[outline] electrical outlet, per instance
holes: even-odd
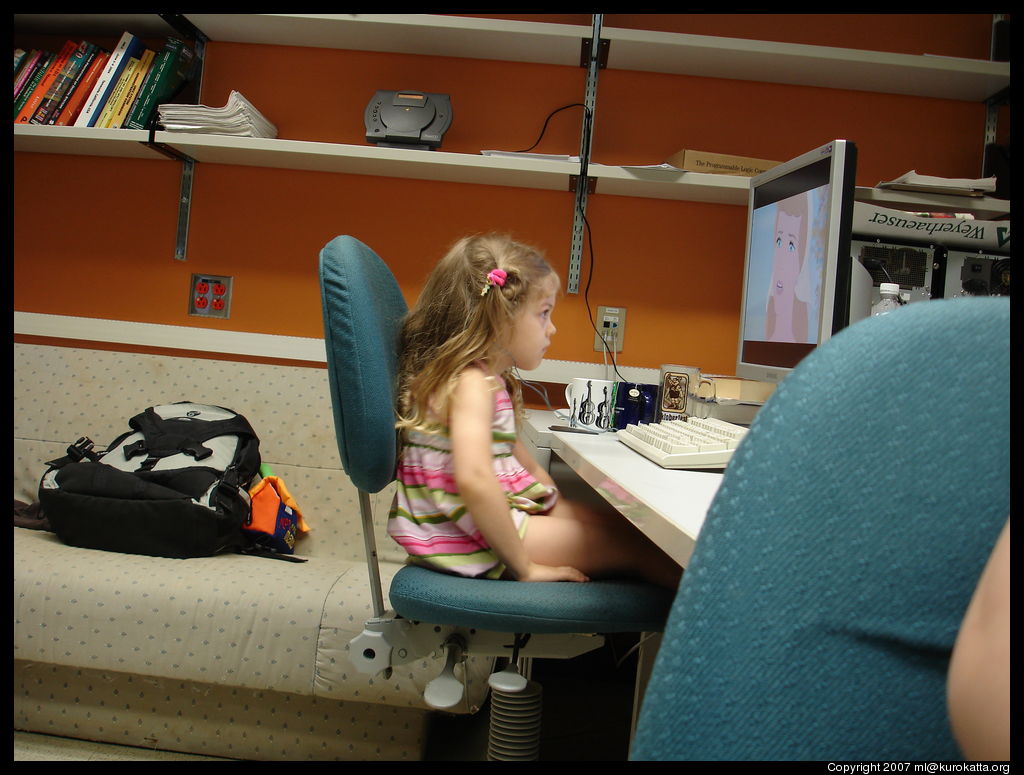
[[[230,312],[232,282],[233,278],[225,276],[192,274],[190,286],[189,307],[189,315],[225,319],[229,318]]]
[[[606,344],[609,351],[614,352],[621,352],[623,348],[625,325],[626,309],[621,307],[598,306],[596,325],[598,330],[595,334],[594,350],[598,352],[604,352]]]

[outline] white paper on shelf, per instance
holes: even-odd
[[[516,158],[540,160],[562,161],[579,163],[581,157],[577,156],[550,154],[543,154],[524,152],[517,152],[494,150],[480,150],[481,155],[510,158]]]
[[[877,187],[884,188],[899,186],[922,186],[961,189],[968,191],[994,191],[996,187],[996,177],[976,179],[946,178],[918,174],[914,169],[890,181],[879,182]]]
[[[225,106],[217,108],[193,104],[166,104],[158,106],[159,122],[167,131],[202,133],[269,138],[277,138],[277,129],[242,95],[236,91],[232,91]]]
[[[646,165],[622,165],[622,168],[628,170],[667,170],[679,172],[685,171],[667,163],[660,163],[662,164]]]

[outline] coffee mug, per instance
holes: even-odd
[[[605,431],[611,428],[612,416],[614,405],[614,385],[613,381],[584,378],[574,378],[566,387],[565,396],[569,411],[569,426],[596,431]]]
[[[613,419],[613,427],[618,430],[624,429],[628,425],[635,425],[655,422],[659,385],[619,382],[615,386],[615,407]]]
[[[694,413],[695,399],[702,385],[714,386],[710,380],[701,376],[700,368],[669,364],[661,365],[661,384],[660,415],[664,418],[672,418]]]

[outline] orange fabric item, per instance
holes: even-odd
[[[252,513],[251,522],[245,529],[277,537],[286,544],[279,548],[284,551],[294,548],[296,533],[307,533],[309,529],[296,502],[279,476],[266,476],[249,491],[252,502]]]

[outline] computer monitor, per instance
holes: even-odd
[[[847,140],[836,140],[755,176],[751,182],[736,376],[778,383],[812,350],[850,322],[851,237],[857,148]]]

